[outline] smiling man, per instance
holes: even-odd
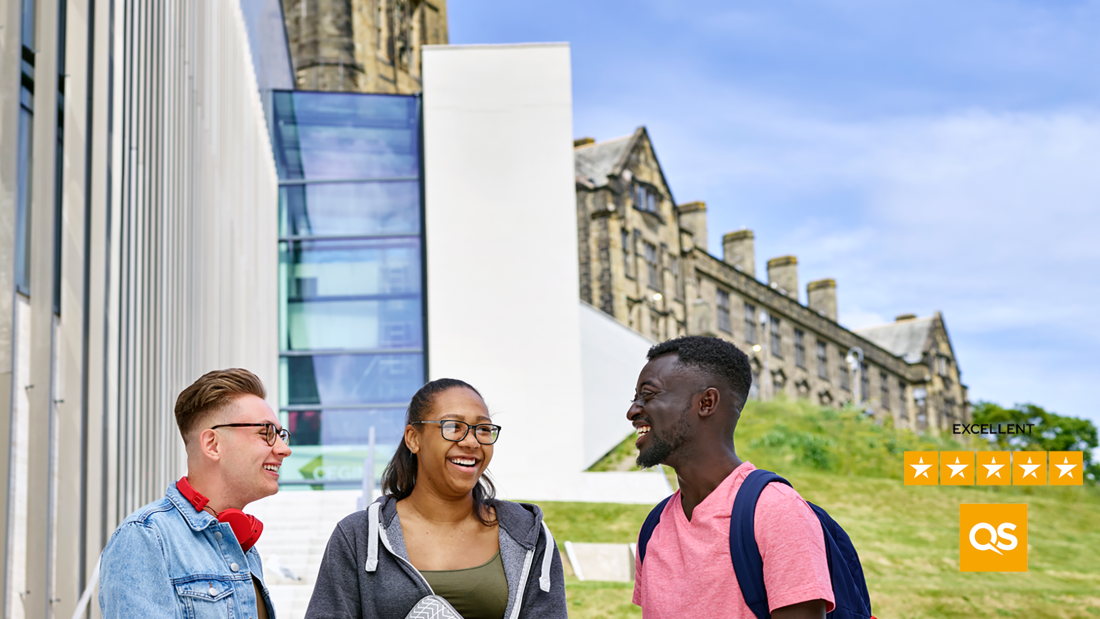
[[[735,494],[754,466],[737,458],[733,435],[753,379],[747,356],[727,341],[709,337],[690,336],[667,341],[652,347],[637,383],[635,397],[626,415],[638,432],[639,465],[647,468],[663,463],[675,469],[680,489],[667,501],[644,552],[637,557],[634,599],[647,619],[687,617],[724,617],[756,619],[742,595],[733,567],[729,544],[731,512]],[[834,601],[821,524],[804,500],[789,486],[771,483],[763,490],[756,505],[754,533],[761,554],[769,610],[773,619],[822,619],[833,607]]]
[[[116,528],[101,557],[99,600],[103,618],[166,617],[227,617],[231,619],[274,619],[275,615],[264,583],[260,557],[254,545],[263,529],[261,522],[242,511],[248,503],[277,493],[280,463],[292,452],[287,445],[289,435],[266,402],[264,386],[254,374],[241,368],[209,372],[179,394],[174,413],[186,448],[188,475],[168,487],[165,497],[139,509]]]

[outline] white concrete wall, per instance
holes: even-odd
[[[452,377],[468,381],[482,392],[496,420],[503,428],[490,470],[505,488],[519,476],[554,468],[581,470],[584,438],[576,432],[583,422],[577,294],[578,270],[574,206],[570,50],[566,44],[518,46],[425,47],[424,56],[424,108],[429,378]]]
[[[645,358],[633,359],[636,342],[626,351],[592,352],[591,360],[631,358],[624,370],[606,370],[597,376],[610,379],[605,388],[586,384],[582,376],[582,333],[601,331],[598,319],[582,332],[582,310],[578,308],[578,264],[573,163],[570,52],[566,44],[500,46],[426,46],[424,53],[424,115],[429,378],[452,377],[468,381],[482,392],[495,419],[503,428],[490,469],[503,498],[654,503],[670,491],[662,473],[583,473],[596,451],[609,449],[629,432],[629,424],[614,422],[615,398],[626,404],[636,374]],[[618,345],[623,338],[617,333],[600,334],[593,346]],[[593,394],[598,420],[592,423],[586,412],[586,395]],[[585,438],[595,429],[602,437]]]
[[[584,451],[584,467],[591,466],[634,430],[625,417],[639,373],[646,362],[646,353],[654,343],[588,304],[579,302],[585,420]]]

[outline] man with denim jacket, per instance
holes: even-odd
[[[253,545],[263,526],[242,511],[247,504],[277,492],[279,465],[291,452],[286,443],[289,434],[279,426],[278,419],[265,401],[264,387],[255,375],[241,368],[209,372],[179,394],[174,411],[186,447],[188,474],[181,480],[170,484],[164,497],[135,511],[115,530],[102,554],[98,601],[104,618],[187,618],[274,619],[275,615],[263,577],[260,557]]]

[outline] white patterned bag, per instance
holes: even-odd
[[[437,595],[431,595],[423,598],[414,606],[406,616],[405,619],[464,619],[444,598]]]

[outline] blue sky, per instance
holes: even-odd
[[[523,2],[453,0],[448,3],[451,44],[568,41],[572,49],[575,135],[607,140],[647,126],[677,202],[707,201],[710,253],[721,255],[721,234],[745,226],[755,230],[758,274],[770,256],[797,254],[801,284],[824,276],[837,278],[841,323],[852,328],[890,321],[896,314],[943,312],[971,397],[1002,403],[1033,402],[1056,412],[1100,420],[1097,393],[1100,377],[1100,171],[1100,1],[1035,2],[1000,0],[898,2],[893,0],[696,2]]]

